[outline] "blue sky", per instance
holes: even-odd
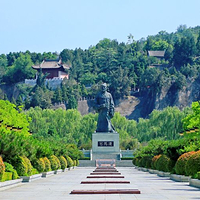
[[[187,27],[194,27],[200,25],[200,0],[53,0],[0,0],[0,54],[4,53],[24,51],[28,50],[32,52],[59,52],[66,48],[71,49],[79,48],[86,49],[90,46],[94,46],[101,40],[105,38],[115,39],[119,42],[127,42],[127,36],[131,33],[136,41],[143,37],[145,38],[149,35],[155,35],[160,31],[175,32],[179,25],[187,25]]]

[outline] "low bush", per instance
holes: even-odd
[[[43,158],[39,158],[39,159],[34,160],[33,165],[35,169],[38,169],[36,170],[40,173],[45,171],[45,163]]]
[[[160,171],[169,172],[171,172],[174,166],[174,162],[168,157],[165,155],[160,155],[157,159],[155,163],[156,169]]]
[[[57,163],[57,167],[58,165],[57,169],[61,169],[61,164],[59,159],[57,159],[59,158],[55,156],[55,159]]]
[[[156,169],[156,163],[158,159],[161,155],[156,155],[152,158],[151,167],[152,169]]]
[[[53,170],[57,170],[59,167],[59,165],[57,161],[57,157],[54,155],[53,155],[49,157],[49,160],[51,164],[51,169]]]
[[[51,171],[51,164],[48,158],[46,157],[43,158],[45,165],[45,172]]]
[[[15,167],[19,176],[28,176],[27,171],[28,173],[28,167],[26,162],[23,156],[18,156],[20,157],[17,157],[15,165]]]
[[[73,166],[77,166],[76,161],[77,160],[73,160]]]
[[[67,160],[63,157],[65,156],[60,156],[59,159],[61,165],[61,169],[65,170],[63,169],[67,168]]]
[[[38,170],[36,168],[32,168],[31,173],[31,175],[38,174],[39,174]]]
[[[76,163],[78,167],[79,165],[79,160],[77,158]]]
[[[199,172],[200,170],[200,150],[191,155],[186,163],[185,169],[186,171],[186,175],[188,175],[194,177],[196,176],[197,178],[197,172]]]
[[[6,162],[4,162],[5,166],[5,172],[11,172],[12,174],[12,178],[13,180],[18,178],[19,177],[17,173],[17,172],[12,165]]]
[[[27,166],[27,174],[28,176],[32,175],[32,168],[33,168],[31,163],[29,159],[25,156],[23,156],[24,159]]]
[[[72,159],[68,156],[66,156],[66,159],[68,164],[68,168],[73,167],[73,163],[74,164]]]
[[[200,181],[200,171],[198,172],[197,173],[197,177]]]
[[[185,175],[186,175],[186,172],[185,167],[188,160],[191,155],[195,153],[193,150],[192,152],[188,152],[181,155],[178,159],[175,165],[175,170],[176,174]]]
[[[3,175],[3,176],[1,180],[2,182],[12,180],[12,172],[5,172]]]
[[[5,165],[1,156],[0,157],[0,181],[2,179],[5,172]]]

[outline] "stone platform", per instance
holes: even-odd
[[[92,134],[92,160],[103,159],[111,159],[120,160],[119,140],[119,135],[117,132],[113,133],[101,132],[96,132]]]

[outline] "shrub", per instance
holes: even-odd
[[[57,170],[59,166],[58,165],[57,159],[55,158],[58,158],[54,155],[53,155],[49,157],[49,160],[51,164],[51,169],[53,170]]]
[[[134,165],[136,165],[136,160],[139,158],[135,157],[132,159],[133,166]]]
[[[195,174],[196,176],[198,171],[199,173],[200,169],[200,150],[191,155],[186,163],[185,169],[186,171],[186,175],[191,175],[189,176],[195,177]]]
[[[11,172],[12,174],[12,178],[13,180],[18,178],[19,177],[17,173],[17,172],[12,165],[6,162],[4,162],[5,166],[5,172]]]
[[[165,155],[160,155],[157,159],[155,163],[155,165],[157,170],[167,172],[171,172],[173,168],[174,164],[174,163],[170,158]]]
[[[20,156],[18,157],[17,157],[15,165],[17,172],[19,176],[27,176],[28,174],[27,175],[28,169],[28,167],[26,162],[24,158],[25,157]]]
[[[40,159],[36,159],[33,163],[34,168],[36,168],[39,173],[46,171],[45,170],[45,163],[43,158],[38,158]]]
[[[67,164],[68,164],[68,168],[73,167],[73,160],[68,156],[66,156]]]
[[[5,165],[3,161],[1,155],[0,158],[0,180],[1,180],[5,172]]]
[[[77,158],[76,162],[76,166],[79,166],[79,160]]]
[[[32,168],[31,173],[31,175],[38,174],[39,173],[37,169],[36,168]]]
[[[51,171],[51,164],[48,158],[46,157],[43,158],[45,165],[45,172]]]
[[[152,169],[156,169],[156,165],[157,159],[162,155],[156,155],[152,158],[152,162],[151,165]]]
[[[182,175],[186,175],[186,173],[185,169],[186,163],[191,155],[195,153],[193,150],[192,152],[188,152],[181,155],[178,159],[175,165],[175,172],[178,174]]]
[[[59,159],[61,165],[61,169],[65,170],[63,169],[67,168],[67,160],[62,156],[60,156]]]
[[[4,173],[1,180],[2,182],[5,181],[12,180],[12,172],[4,172]]]
[[[73,160],[73,166],[77,166],[76,161],[77,160]]]
[[[152,156],[145,156],[144,159],[145,159],[144,163],[144,167],[149,168],[151,168],[152,158]]]
[[[198,172],[197,173],[197,177],[200,181],[200,171]]]
[[[29,159],[25,156],[23,156],[24,159],[27,166],[27,174],[28,176],[32,175],[32,168],[33,168],[31,163]]]
[[[61,169],[61,164],[59,159],[57,159],[59,158],[55,156],[55,159],[57,163],[58,167],[57,169]]]

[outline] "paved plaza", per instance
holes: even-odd
[[[163,199],[177,200],[200,199],[200,189],[193,187],[189,186],[188,183],[179,182],[175,182],[165,177],[158,177],[157,175],[146,172],[139,171],[133,167],[117,167],[118,171],[126,177],[122,180],[129,180],[131,184],[79,184],[83,181],[88,181],[87,176],[96,168],[90,167],[85,168],[81,167],[78,167],[75,169],[45,178],[38,179],[29,183],[21,183],[13,187],[0,188],[0,200],[135,200],[165,200]],[[100,189],[137,189],[141,191],[141,194],[87,194],[83,195],[77,194],[69,194],[73,190],[98,190]],[[116,179],[112,179],[115,180],[120,180]]]

